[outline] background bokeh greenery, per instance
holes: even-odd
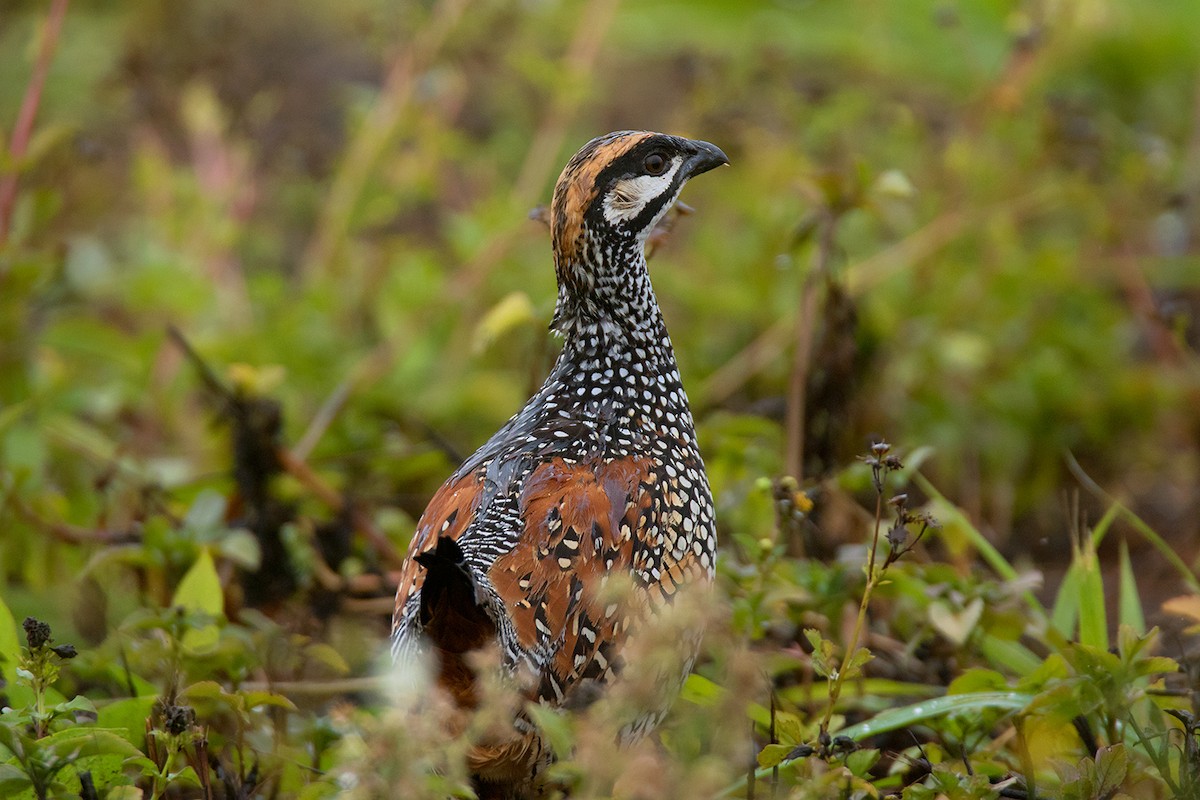
[[[733,164],[688,186],[684,199],[693,209],[656,250],[650,267],[692,398],[729,560],[777,532],[769,480],[795,471],[816,506],[784,550],[833,557],[844,543],[861,543],[870,482],[853,457],[879,437],[924,454],[920,470],[1012,563],[1056,577],[1071,562],[1071,531],[1096,523],[1107,507],[1104,493],[1125,502],[1189,560],[1196,556],[1200,487],[1200,6],[1187,0],[812,2],[498,2],[76,0],[70,4],[25,156],[0,156],[0,173],[20,176],[11,234],[0,245],[0,588],[17,619],[31,613],[52,623],[57,636],[107,644],[138,609],[167,606],[201,552],[215,553],[232,611],[243,604],[234,575],[275,552],[242,528],[229,429],[237,424],[166,329],[174,325],[233,392],[279,403],[282,446],[298,446],[316,478],[287,471],[270,482],[292,593],[248,602],[316,642],[333,642],[353,674],[370,673],[386,629],[389,555],[367,526],[401,552],[426,499],[455,464],[516,410],[545,372],[557,348],[546,330],[555,297],[547,234],[529,212],[547,199],[561,163],[589,137],[617,128],[651,128],[710,140],[727,151]],[[49,4],[8,1],[0,9],[0,125],[7,154]],[[796,340],[811,340],[804,455],[789,453]],[[1130,541],[1149,608],[1185,587],[1137,536]],[[930,547],[963,575],[974,564],[969,544],[950,534]],[[352,589],[326,591],[315,617],[316,551]],[[358,511],[337,513],[314,480]],[[1100,552],[1113,565],[1116,536]]]

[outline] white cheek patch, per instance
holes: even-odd
[[[682,164],[682,158],[677,156],[672,161],[670,169],[659,177],[646,175],[618,181],[606,195],[603,202],[603,214],[608,223],[614,225],[630,220],[638,216],[650,202],[658,198],[669,189],[675,176]]]

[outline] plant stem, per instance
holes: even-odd
[[[799,482],[803,481],[805,436],[804,425],[808,377],[810,372],[813,341],[815,337],[818,291],[827,278],[835,241],[836,213],[827,208],[822,210],[818,225],[818,236],[812,269],[803,283],[799,314],[794,332],[794,354],[787,399],[786,432],[787,453],[786,464],[787,473]]]
[[[37,57],[18,114],[12,133],[9,149],[11,173],[0,177],[0,246],[6,243],[9,235],[17,196],[19,165],[31,138],[33,126],[52,59],[56,49],[69,0],[53,0],[41,37]]]
[[[876,486],[876,504],[874,528],[869,549],[866,570],[866,581],[857,616],[849,641],[845,645],[842,662],[837,674],[830,683],[829,699],[820,728],[822,734],[827,734],[830,721],[845,681],[845,676],[849,669],[858,647],[858,643],[863,634],[870,601],[873,591],[884,570],[876,571],[876,555],[883,515],[883,486],[887,470],[882,468]]]

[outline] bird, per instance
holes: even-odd
[[[568,708],[609,684],[627,667],[624,646],[641,620],[671,606],[681,587],[711,583],[717,558],[714,503],[670,337],[650,281],[645,253],[646,242],[691,178],[729,163],[724,151],[708,142],[648,131],[618,131],[590,140],[570,159],[555,184],[549,215],[558,296],[550,328],[564,340],[561,352],[539,391],[440,486],[419,521],[400,572],[391,639],[393,660],[400,662],[427,654],[434,656],[437,683],[459,709],[470,712],[480,699],[471,653],[496,647],[503,672],[526,676],[528,700]],[[479,797],[524,798],[550,755],[531,725],[518,723],[511,739],[475,745],[467,759]],[[634,739],[657,726],[666,709],[653,709],[626,725],[621,738]],[[602,590],[612,576],[627,577],[629,598],[618,604]],[[680,682],[693,664],[700,639],[684,637]]]

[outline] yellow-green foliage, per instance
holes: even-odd
[[[721,555],[716,597],[691,609],[709,619],[705,653],[661,733],[625,751],[612,742],[622,706],[648,702],[636,678],[581,715],[529,711],[561,757],[551,776],[577,798],[751,796],[830,797],[993,798],[1015,777],[1041,797],[1195,796],[1200,790],[1196,716],[1174,661],[1185,649],[1150,625],[1199,615],[1193,553],[1200,472],[1200,215],[1200,6],[1190,0],[1130,4],[1107,0],[945,2],[373,0],[17,0],[0,9],[0,676],[0,797],[469,797],[464,740],[447,741],[435,695],[418,697],[419,714],[384,690],[392,575],[426,499],[453,467],[516,410],[551,362],[557,345],[546,331],[556,297],[547,234],[529,213],[547,201],[560,165],[587,138],[619,127],[666,130],[719,143],[733,164],[685,191],[692,209],[654,249],[651,271],[679,356],[718,506]],[[20,620],[42,619],[80,654],[68,661],[23,639]],[[473,737],[517,702],[497,686]],[[885,435],[905,463],[880,471],[870,444]]]

